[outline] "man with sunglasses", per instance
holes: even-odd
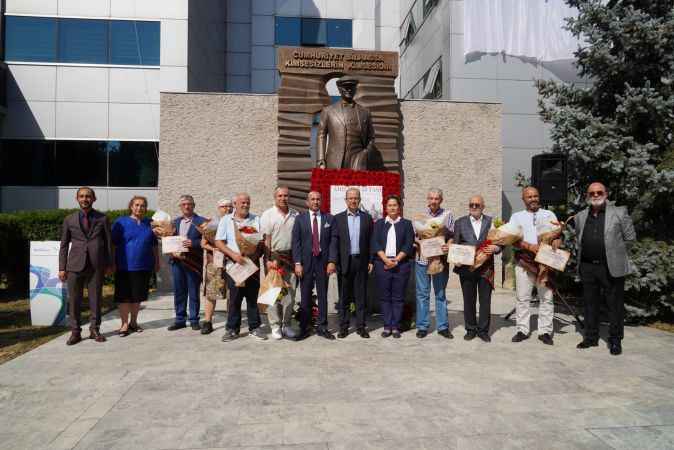
[[[577,254],[579,262],[579,271],[583,286],[583,297],[585,306],[585,331],[583,341],[576,346],[580,349],[598,346],[599,330],[599,312],[602,292],[605,297],[609,312],[609,350],[612,355],[622,354],[621,342],[623,338],[624,322],[624,286],[625,276],[632,272],[632,266],[628,257],[628,244],[634,241],[636,236],[632,221],[625,207],[618,207],[613,203],[607,201],[608,191],[602,183],[594,182],[587,188],[587,199],[588,207],[575,216],[577,243]]]
[[[516,326],[517,332],[511,340],[516,343],[524,341],[530,337],[530,305],[533,288],[536,287],[539,302],[538,315],[538,339],[546,345],[553,345],[553,317],[554,313],[553,292],[548,285],[536,284],[536,275],[531,268],[538,265],[534,261],[535,256],[539,249],[537,229],[553,223],[558,223],[555,214],[551,211],[541,208],[539,191],[534,187],[529,186],[522,190],[522,199],[526,209],[513,214],[510,219],[510,223],[522,226],[523,238],[516,246],[518,250],[515,254],[516,309]],[[558,239],[552,242],[553,248],[558,248],[562,242]]]

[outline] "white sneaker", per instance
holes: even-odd
[[[296,337],[297,335],[295,331],[293,330],[291,326],[284,326],[283,329],[283,333],[286,337],[291,338],[291,339]]]
[[[279,340],[283,338],[283,336],[282,331],[280,327],[276,327],[272,329],[271,335],[272,339]]]

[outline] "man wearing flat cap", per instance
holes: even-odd
[[[345,76],[336,81],[341,97],[340,101],[324,108],[321,113],[317,141],[317,168],[339,169],[368,170],[368,159],[374,148],[375,135],[370,112],[355,102],[354,98],[357,88],[358,80],[350,76]]]

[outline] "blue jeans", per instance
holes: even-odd
[[[434,275],[427,275],[427,266],[416,262],[415,267],[416,295],[416,326],[418,330],[428,331],[430,324],[430,294],[431,282],[435,293],[435,301],[436,327],[437,331],[445,330],[449,328],[446,297],[445,290],[448,282],[449,274],[447,270]]]
[[[183,324],[186,322],[187,308],[188,297],[189,299],[189,320],[192,325],[199,323],[200,296],[199,296],[201,277],[198,273],[186,268],[181,264],[176,262],[171,264],[172,270],[174,291],[175,324]]]

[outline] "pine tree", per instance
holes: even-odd
[[[568,156],[570,189],[569,200],[571,212],[576,212],[585,207],[585,190],[591,181],[603,181],[610,193],[610,199],[629,208],[640,240],[632,248],[633,260],[638,268],[638,274],[627,279],[627,298],[633,306],[629,311],[645,316],[672,314],[674,303],[674,0],[566,0],[567,4],[578,9],[578,17],[567,19],[567,29],[581,40],[581,46],[576,53],[578,74],[589,81],[589,87],[544,80],[538,81],[540,114],[545,122],[551,124],[552,151]]]

